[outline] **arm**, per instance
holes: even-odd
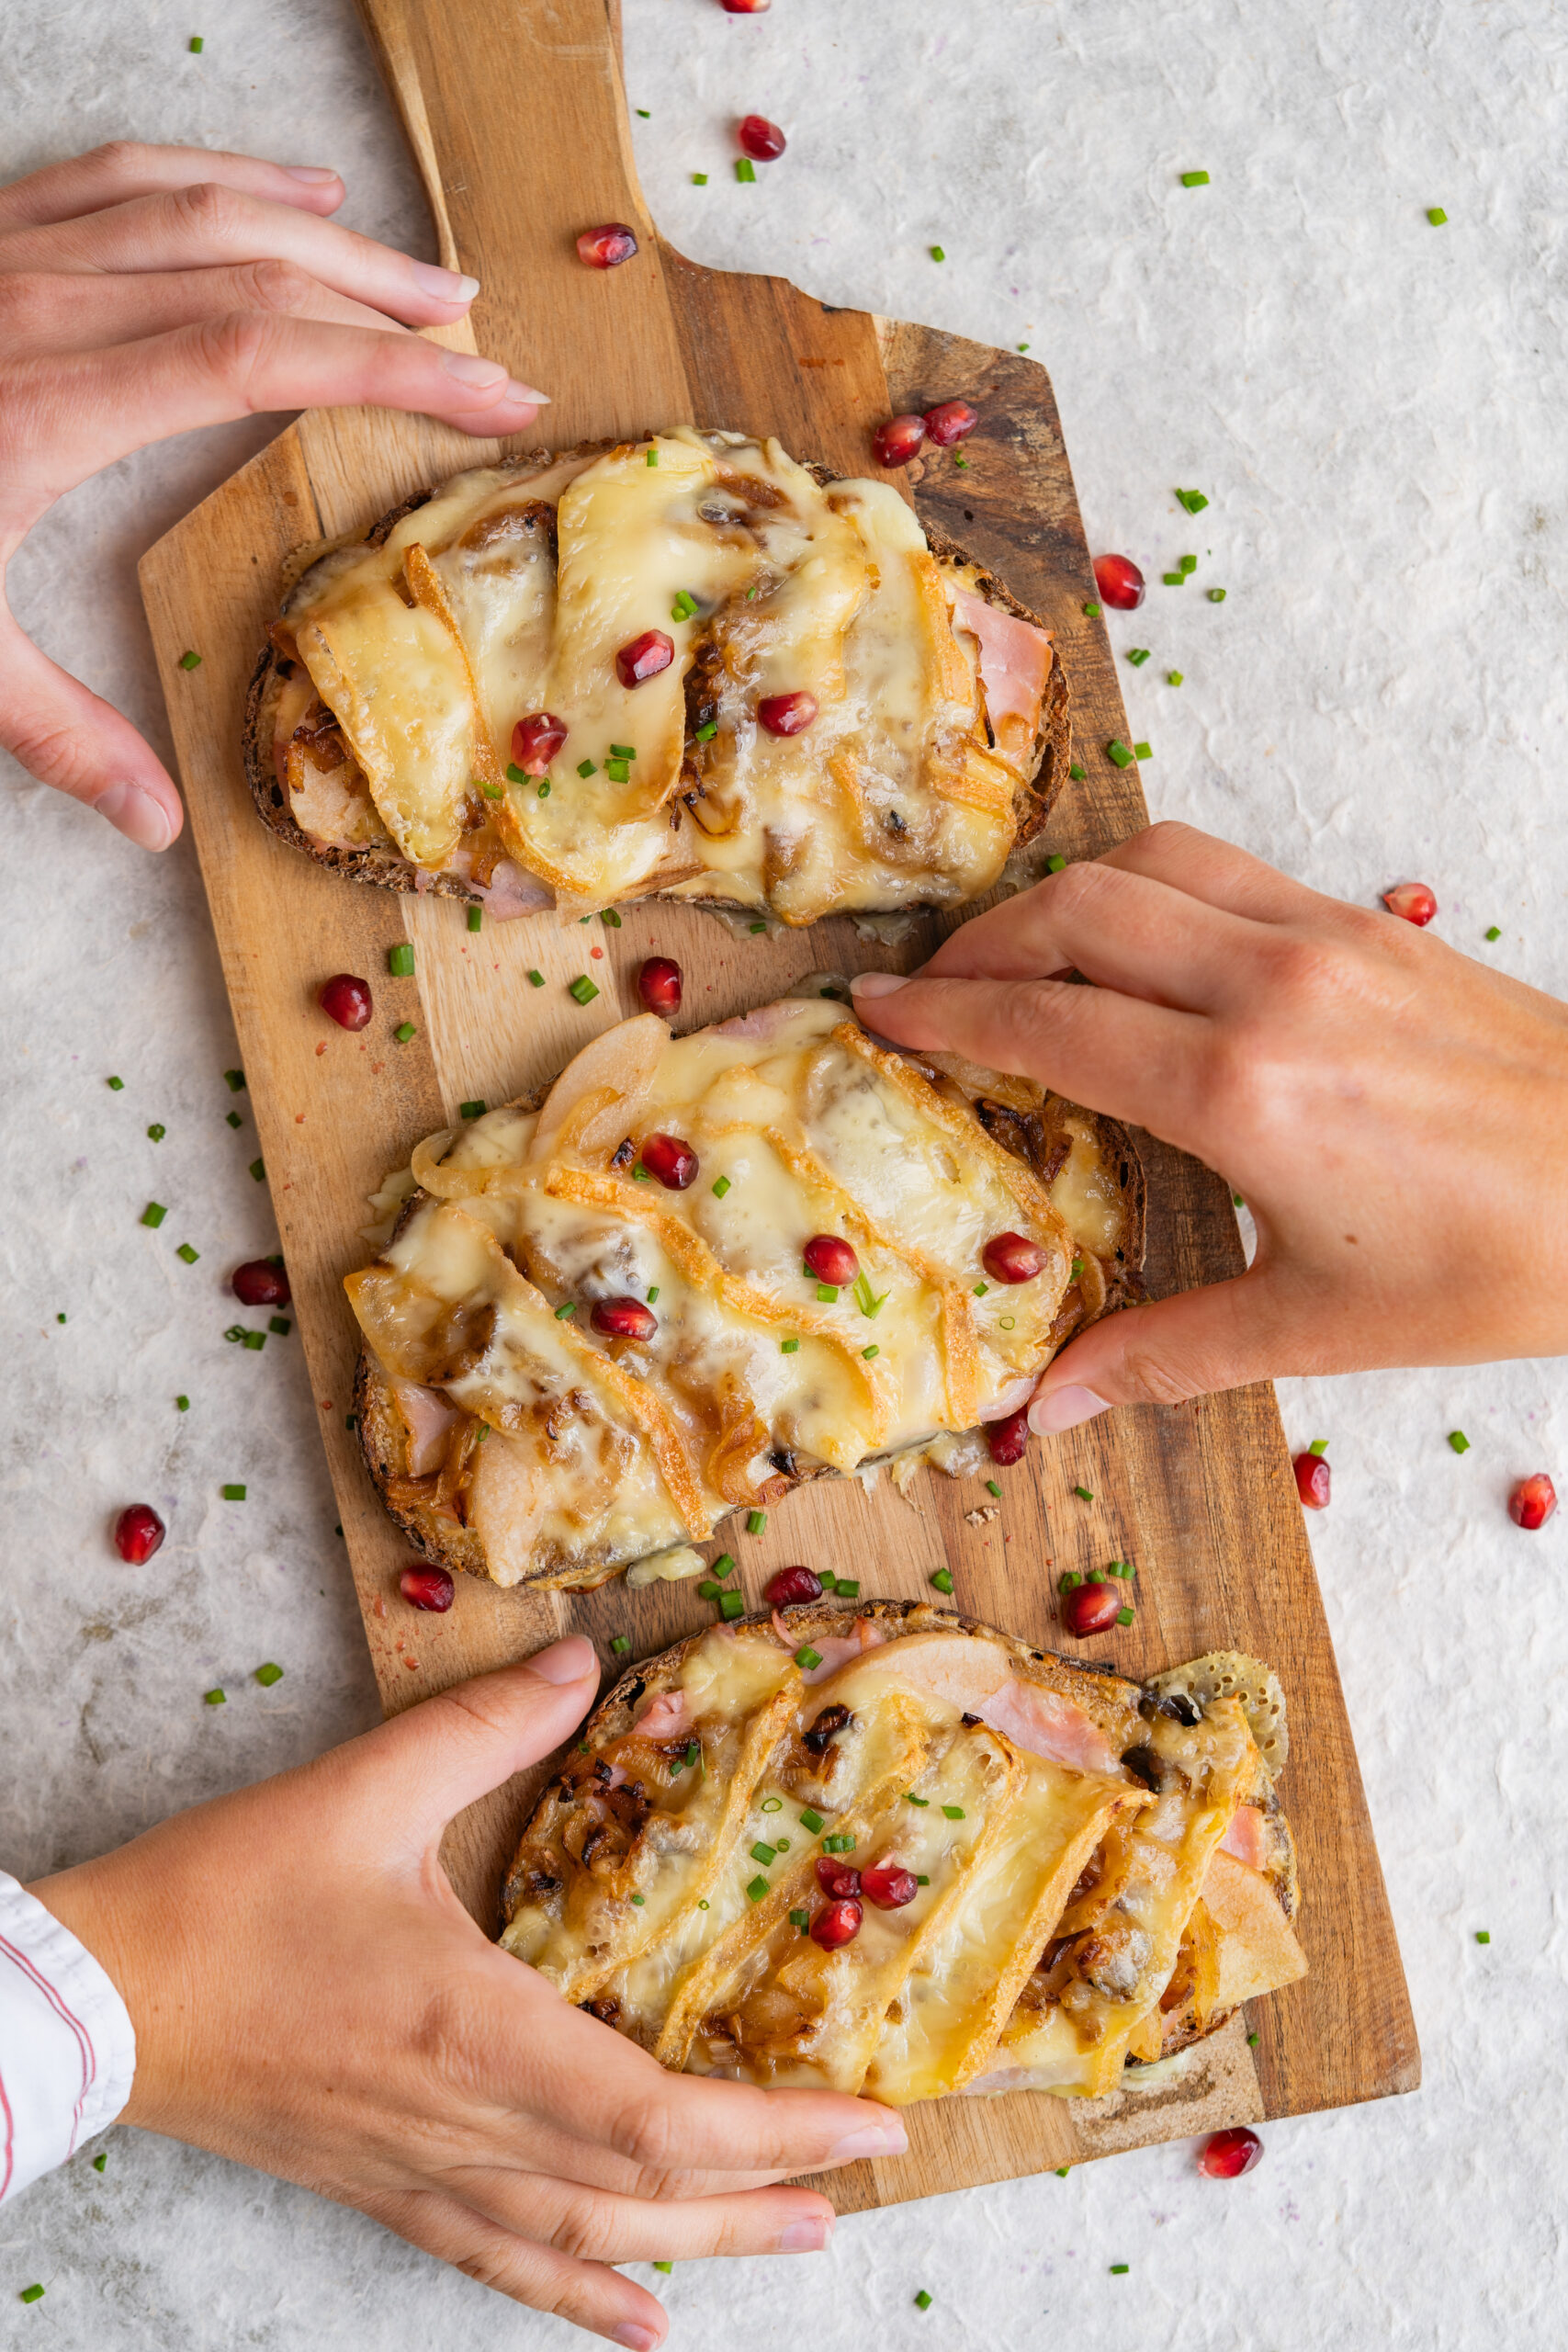
[[[912,980],[864,974],[853,985],[862,1017],[899,1045],[960,1051],[1146,1129],[1224,1173],[1250,1207],[1258,1233],[1256,1261],[1243,1276],[1111,1317],[1071,1343],[1043,1374],[1029,1416],[1037,1431],[1057,1432],[1116,1403],[1170,1402],[1260,1378],[1394,1365],[1457,1363],[1568,1351],[1568,1008],[1461,956],[1425,931],[1312,892],[1241,851],[1178,824],[1162,824],[1094,862],[1077,864],[961,928]]]

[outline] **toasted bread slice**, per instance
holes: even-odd
[[[514,822],[498,757],[482,725],[473,760],[480,767],[457,846],[439,845],[423,865],[411,862],[383,824],[345,736],[341,716],[353,697],[346,684],[334,711],[321,702],[304,669],[293,628],[310,601],[428,505],[446,516],[455,490],[469,480],[511,499],[513,515],[532,511],[516,498],[536,478],[547,491],[575,465],[614,455],[622,445],[588,442],[564,453],[536,452],[413,496],[387,514],[362,537],[319,548],[293,580],[251,681],[243,730],[244,770],[258,813],[276,834],[344,876],[385,888],[458,898],[503,916],[553,904],[559,876]],[[925,880],[918,862],[885,887],[850,888],[838,903],[820,903],[808,893],[792,910],[789,875],[782,866],[763,889],[730,892],[720,865],[703,863],[703,829],[726,830],[719,817],[702,814],[717,786],[699,728],[708,707],[702,664],[714,650],[698,639],[686,676],[685,753],[679,788],[670,798],[670,839],[656,865],[628,891],[587,890],[592,899],[660,897],[800,922],[842,908],[866,915],[953,904],[975,892],[954,888],[953,873],[970,871],[979,889],[989,888],[1003,859],[962,860],[949,872],[935,851]],[[925,542],[947,589],[1046,637],[1050,653],[1032,743],[1008,742],[1008,762],[991,756],[998,739],[987,712],[985,675],[978,685],[977,803],[992,798],[1006,820],[994,842],[1009,855],[1038,836],[1066,777],[1071,750],[1068,684],[1045,626],[961,547],[932,529]],[[424,600],[430,612],[408,614],[411,664],[418,659],[417,632],[458,634],[457,618],[427,561],[418,582],[395,583],[405,602]],[[863,854],[868,874],[902,837],[902,819],[890,808],[886,841]],[[813,462],[802,469],[822,490],[843,479]],[[996,661],[1005,682],[1007,654],[978,646],[976,671]],[[553,532],[553,508],[542,498],[536,525],[547,537]],[[387,589],[382,598],[393,626],[401,608]],[[317,675],[331,651],[318,646]],[[968,693],[960,660],[954,675]]]

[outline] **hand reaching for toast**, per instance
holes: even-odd
[[[1383,1366],[1457,1363],[1568,1352],[1568,1006],[1485,968],[1407,922],[1318,895],[1239,850],[1177,823],[1156,825],[1094,862],[1077,863],[961,928],[911,980],[871,973],[854,981],[856,1008],[872,1026],[901,1046],[949,1050],[1037,1080],[1102,1113],[1141,1126],[1222,1171],[1244,1196],[1258,1230],[1255,1262],[1242,1276],[1111,1316],[1073,1341],[1043,1374],[1029,1411],[1032,1428],[1052,1434],[1116,1404],[1178,1401],[1259,1378]]]
[[[409,330],[460,322],[478,289],[476,281],[425,264],[330,223],[346,191],[335,172],[200,150],[113,143],[0,189],[0,574],[27,532],[62,493],[139,447],[195,428],[263,412],[359,402],[428,413],[475,435],[507,435],[530,426],[545,396],[513,379],[501,362],[443,349]],[[156,754],[122,716],[34,648],[0,599],[0,743],[39,779],[88,804],[141,847],[161,851],[178,835],[183,815],[175,786]]]
[[[448,1818],[567,1738],[594,1695],[596,1659],[580,1635],[513,1668],[449,1690],[302,1768],[171,1819],[117,1852],[34,1884],[29,1891],[86,1945],[118,1984],[135,2025],[138,2066],[123,2120],[293,2179],[348,2205],[521,2302],[559,2313],[637,2352],[650,2352],[666,2332],[661,2305],[613,2263],[820,2249],[833,2228],[827,2199],[780,2179],[905,2147],[902,2123],[885,2107],[829,2093],[763,2090],[666,2073],[650,2055],[559,1996],[542,1975],[488,1941],[455,1896],[437,1855]]]

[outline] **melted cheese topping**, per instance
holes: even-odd
[[[428,1193],[381,1258],[345,1284],[367,1346],[388,1373],[445,1396],[490,1432],[475,1451],[466,1419],[467,1493],[430,1487],[480,1538],[496,1581],[620,1565],[684,1538],[707,1536],[722,1514],[778,1492],[777,1457],[845,1472],[940,1431],[970,1428],[991,1400],[1043,1365],[1070,1272],[1074,1240],[1032,1173],[829,1002],[792,1001],[677,1041],[650,1015],[605,1033],[564,1071],[538,1115],[501,1109],[416,1152],[413,1172]],[[1044,1263],[1029,1283],[987,1286],[981,1259],[987,1239],[1010,1230],[1036,1241]],[[849,1239],[862,1267],[856,1285],[830,1293],[802,1269],[804,1244],[820,1233]],[[696,1181],[677,1193],[637,1172],[637,1153],[651,1136],[677,1136],[697,1158]],[[643,1340],[604,1336],[592,1325],[595,1302],[649,1302],[654,1330]]]
[[[429,871],[451,867],[466,833],[491,820],[514,861],[565,897],[599,901],[653,889],[768,910],[798,925],[839,909],[959,903],[992,887],[1012,846],[1034,763],[1051,653],[1048,634],[985,605],[962,566],[937,564],[908,504],[883,481],[818,482],[778,445],[680,428],[593,458],[472,469],[398,522],[379,547],[338,550],[304,574],[285,611],[312,686],[339,721],[380,821],[405,858]],[[545,780],[508,778],[514,724],[547,711],[570,730]],[[617,676],[616,651],[652,628],[671,640],[668,668],[629,689]],[[802,734],[774,737],[758,723],[760,702],[790,692],[812,695],[818,714]],[[288,694],[278,701],[279,768],[299,718]],[[337,813],[297,794],[294,812],[306,831]]]

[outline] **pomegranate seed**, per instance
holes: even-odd
[[[919,1890],[919,1883],[915,1874],[901,1866],[885,1862],[872,1865],[861,1874],[861,1891],[863,1897],[879,1908],[888,1910],[904,1907],[914,1899]]]
[[[815,1917],[810,1928],[811,1938],[823,1949],[833,1950],[848,1944],[858,1934],[863,1919],[862,1906],[858,1901],[848,1899],[831,1902]]]
[[[861,1894],[861,1874],[855,1868],[835,1856],[822,1855],[817,1859],[816,1871],[818,1883],[825,1893],[834,1899],[854,1901]]]
[[[743,15],[765,13],[771,6],[771,0],[721,0],[721,6],[726,13]]]
[[[645,959],[638,976],[637,986],[640,998],[647,1010],[669,1018],[680,1011],[682,1000],[682,974],[681,966],[672,959],[656,956]]]
[[[1035,1277],[1045,1264],[1045,1253],[1041,1247],[1025,1237],[1007,1231],[987,1242],[983,1252],[983,1261],[987,1273],[996,1282],[1008,1284],[1021,1283]]]
[[[781,128],[761,116],[752,114],[741,119],[737,130],[738,141],[744,153],[755,161],[773,161],[784,152],[787,141]]]
[[[890,418],[876,429],[873,436],[874,452],[879,465],[889,469],[908,464],[919,453],[925,438],[925,419],[918,413],[904,413]]]
[[[802,690],[762,698],[759,703],[757,716],[762,729],[774,736],[793,737],[809,727],[818,714],[818,706],[815,696]]]
[[[1084,1582],[1062,1598],[1062,1618],[1068,1631],[1080,1637],[1104,1633],[1115,1624],[1123,1599],[1120,1582]]]
[[[588,266],[606,270],[619,266],[634,256],[638,249],[637,240],[633,231],[624,223],[610,222],[584,231],[576,239],[576,248],[580,260]]]
[[[362,1030],[372,1018],[373,1001],[370,987],[365,979],[348,974],[338,974],[328,978],[320,991],[318,1001],[323,1010],[341,1026],[349,1031]]]
[[[525,716],[515,724],[512,738],[513,759],[525,775],[541,777],[547,774],[551,762],[568,739],[569,729],[564,722],[547,711]]]
[[[772,1608],[778,1609],[818,1600],[822,1590],[820,1580],[810,1569],[803,1566],[791,1566],[775,1572],[764,1586],[764,1597]]]
[[[122,1560],[132,1565],[142,1565],[155,1554],[164,1543],[166,1530],[164,1521],[148,1504],[134,1504],[123,1510],[117,1520],[114,1532],[115,1545]]]
[[[1325,1458],[1307,1451],[1293,1456],[1292,1464],[1300,1499],[1304,1507],[1316,1510],[1326,1508],[1331,1498],[1331,1482],[1330,1466]]]
[[[1392,913],[1419,927],[1424,927],[1432,921],[1438,910],[1435,895],[1426,884],[1405,881],[1382,893],[1383,903]]]
[[[665,1134],[656,1134],[645,1139],[638,1155],[641,1164],[668,1190],[684,1190],[692,1184],[698,1171],[698,1159],[688,1144],[680,1138]]]
[[[400,1589],[404,1599],[416,1609],[439,1613],[450,1610],[455,1595],[454,1578],[446,1569],[429,1566],[410,1566],[402,1571],[400,1577]]]
[[[629,690],[663,672],[674,660],[674,647],[671,639],[662,631],[651,629],[643,633],[621,648],[615,656],[615,668],[621,684]]]
[[[925,413],[923,421],[927,435],[937,446],[944,447],[953,446],[969,435],[978,423],[977,413],[967,403],[958,399],[936,404]]]
[[[1010,1416],[987,1425],[987,1442],[993,1463],[1009,1467],[1021,1460],[1026,1452],[1030,1434],[1026,1407]]]
[[[1112,554],[1095,559],[1093,569],[1100,601],[1117,609],[1134,610],[1143,604],[1145,593],[1145,582],[1141,571],[1126,557]]]
[[[1537,1473],[1522,1480],[1510,1496],[1508,1503],[1509,1515],[1516,1524],[1528,1531],[1540,1530],[1557,1509],[1557,1498],[1552,1480],[1546,1473]]]
[[[1199,2170],[1208,2177],[1218,2179],[1235,2178],[1251,2170],[1261,2159],[1264,2145],[1258,2134],[1248,2127],[1235,2127],[1215,2132],[1206,2141],[1199,2157]]]
[[[646,1305],[629,1296],[618,1296],[594,1302],[591,1317],[592,1328],[604,1334],[643,1341],[650,1340],[658,1329],[657,1317]]]
[[[247,1261],[236,1268],[231,1278],[231,1286],[237,1298],[248,1306],[283,1306],[290,1302],[290,1288],[284,1270],[265,1260]]]
[[[840,1238],[819,1233],[807,1240],[803,1250],[804,1262],[819,1282],[845,1288],[854,1283],[860,1272],[858,1258],[852,1245]]]

